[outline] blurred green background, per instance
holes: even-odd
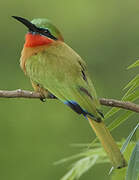
[[[58,26],[62,33],[66,42],[82,56],[88,64],[88,68],[95,85],[99,97],[103,97],[120,99],[125,92],[121,90],[135,74],[135,70],[126,70],[127,66],[134,62],[139,55],[139,0],[105,0],[107,1],[99,0],[72,0],[68,1],[62,0],[38,0],[40,1],[28,0],[21,1],[15,0],[9,1],[5,0],[1,0],[0,11],[1,22],[0,31],[0,89],[13,90],[18,88],[32,90],[28,77],[25,77],[19,66],[19,60],[24,41],[24,35],[27,29],[22,25],[10,17],[13,15],[24,17],[31,19],[38,17],[48,18],[52,20],[54,24]],[[69,163],[57,166],[52,164],[62,158],[79,152],[80,149],[70,146],[70,144],[77,143],[90,143],[94,135],[86,120],[76,114],[63,104],[55,100],[48,100],[45,104],[38,100],[22,99],[0,99],[0,180],[59,180],[69,168]],[[111,164],[104,164],[92,168],[89,172],[82,177],[81,180],[99,179],[108,180],[108,172]],[[117,140],[127,136],[134,126],[136,117],[135,116],[112,132],[114,136]],[[103,107],[104,112],[109,109]]]

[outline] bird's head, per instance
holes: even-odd
[[[33,19],[32,21],[28,21],[27,19],[21,17],[13,16],[12,17],[19,21],[23,24],[28,28],[28,33],[26,35],[26,39],[25,46],[28,47],[33,47],[37,46],[46,45],[50,44],[56,41],[64,41],[62,36],[59,30],[47,19],[40,19],[42,18]]]

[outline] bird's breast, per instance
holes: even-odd
[[[20,64],[21,68],[24,72],[25,74],[26,72],[26,65],[27,59],[28,61],[31,56],[36,56],[38,53],[43,51],[47,49],[49,47],[47,46],[43,46],[45,45],[36,47],[33,48],[24,46],[24,47],[21,53]]]
[[[48,45],[54,42],[55,41],[51,39],[46,37],[47,36],[43,36],[39,34],[37,34],[27,33],[25,38],[25,42],[24,46],[27,47],[35,47],[44,45]]]

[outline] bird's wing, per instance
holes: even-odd
[[[89,77],[85,63],[80,57],[77,53],[76,53],[68,46],[64,43],[60,43],[55,45],[56,46],[51,46],[35,55],[30,57],[26,62],[26,71],[31,80],[37,83],[42,87],[49,90],[49,92],[50,92],[63,102],[65,103],[70,102],[77,103],[84,110],[98,117],[99,102],[98,102],[95,90],[91,81]]]

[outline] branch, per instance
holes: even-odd
[[[41,98],[41,97],[40,93],[34,92],[33,92],[19,89],[17,90],[10,91],[4,90],[0,90],[0,98],[32,98],[37,99]],[[134,103],[122,101],[117,100],[113,99],[100,98],[99,101],[100,99],[100,104],[103,105],[107,106],[116,107],[124,109],[133,111],[139,113],[139,105],[138,105]],[[47,99],[57,99],[54,97],[50,97]]]
[[[107,106],[116,107],[124,109],[133,111],[139,113],[139,105],[136,104],[131,102],[126,101],[122,101],[113,99],[100,98],[99,101],[100,99],[100,104]]]

